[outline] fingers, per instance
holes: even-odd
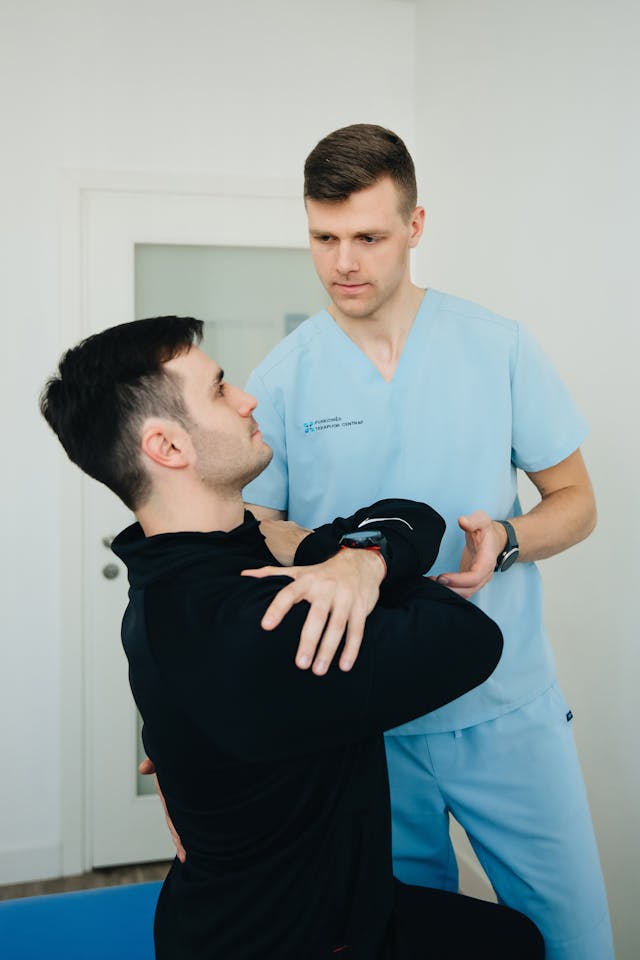
[[[296,656],[296,665],[302,669],[307,669],[313,660],[313,673],[321,677],[326,673],[344,633],[346,625],[346,616],[340,612],[332,611],[329,605],[325,602],[316,601],[309,610],[302,632]]]
[[[309,605],[295,657],[295,664],[301,669],[312,668],[314,674],[321,676],[327,672],[347,631],[344,649],[340,655],[339,667],[345,671],[350,670],[359,653],[366,617],[376,603],[381,578],[380,559],[362,551],[346,551],[319,565],[287,568],[285,575],[293,580],[278,592],[263,615],[261,626],[266,630],[274,630],[297,602],[306,601]],[[243,575],[260,578],[284,574],[280,567],[264,567],[257,569],[243,571]]]
[[[147,756],[141,762],[138,767],[138,772],[142,775],[150,775],[155,773],[155,766],[151,760]]]
[[[491,579],[492,570],[488,575],[486,571],[470,570],[471,571],[456,573],[448,573],[440,575],[436,578],[437,582],[447,587],[467,599],[474,595],[478,591]]]
[[[472,598],[477,591],[478,590],[474,590],[465,588],[458,588],[451,586],[448,588],[454,593],[463,598],[468,600]]]
[[[312,672],[318,676],[324,675],[329,668],[344,638],[345,642],[339,661],[339,668],[346,673],[351,669],[358,656],[362,642],[366,617],[365,610],[358,606],[354,607],[344,602],[337,605],[329,615],[329,609],[325,606],[319,608],[316,615],[313,606],[309,611],[296,657],[296,664],[303,669],[309,666],[313,660]]]
[[[266,630],[271,630],[278,626],[282,620],[295,604],[305,598],[305,590],[303,582],[294,581],[281,589],[276,595],[265,612],[261,621],[262,628]]]
[[[436,578],[438,582],[451,588],[470,588],[477,587],[482,579],[474,572],[470,572],[452,573],[448,573],[440,575]]]
[[[182,844],[180,837],[174,827],[170,818],[166,814],[166,819],[174,846],[176,850],[176,855],[179,861],[184,864],[186,861],[186,851]]]
[[[359,653],[363,637],[366,618],[364,612],[358,614],[354,611],[351,615],[348,625],[345,646],[340,658],[339,665],[341,670],[347,672],[351,669],[357,658]]]
[[[177,857],[181,863],[186,863],[186,851],[182,844],[180,836],[177,832],[169,814],[165,799],[161,789],[157,776],[155,778],[155,788],[161,802],[165,816],[165,820],[175,848]]]
[[[293,570],[298,568],[287,568],[286,571],[283,567],[265,566],[264,567],[241,570],[241,576],[248,576],[256,578],[263,578],[273,576],[290,576]]]
[[[261,621],[262,629],[271,630],[278,626],[286,614],[298,601],[304,598],[304,591],[299,590],[295,581],[281,589],[267,609]],[[267,566],[259,568],[242,570],[240,575],[260,579],[275,576],[296,576],[301,568],[293,567],[287,568],[286,573],[282,567]]]

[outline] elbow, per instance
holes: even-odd
[[[477,610],[479,617],[473,632],[469,637],[469,642],[467,646],[467,660],[471,672],[466,681],[470,682],[469,690],[479,686],[489,679],[496,669],[502,657],[504,644],[502,631],[496,623],[481,611]]]
[[[489,634],[489,638],[487,642],[488,658],[488,668],[487,679],[494,672],[500,661],[502,656],[504,645],[504,641],[502,632],[496,623],[491,621],[492,629]]]
[[[577,543],[588,538],[595,529],[598,518],[596,502],[592,492],[590,490],[590,495],[583,509],[581,517],[581,522],[576,536],[574,542]]]
[[[597,525],[598,519],[597,504],[596,506],[595,498],[592,499],[591,508],[587,520],[585,538],[589,536],[595,529]]]
[[[475,680],[476,686],[485,682],[493,673],[501,660],[504,644],[503,635],[498,625],[486,616],[485,621],[482,625],[482,629],[477,632],[474,638],[474,644],[476,652],[476,669],[478,674]]]

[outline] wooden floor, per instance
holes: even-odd
[[[4,900],[39,895],[89,889],[158,880],[163,880],[169,870],[170,862],[157,862],[145,864],[137,864],[97,869],[84,874],[40,881],[0,886],[0,900]]]

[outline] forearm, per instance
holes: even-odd
[[[427,578],[416,578],[413,584],[408,581],[394,588],[389,598],[400,605],[393,608],[377,608],[368,620],[363,649],[375,662],[369,702],[369,720],[387,730],[432,711],[468,692],[485,681],[496,667],[502,652],[502,636],[498,626],[477,607]]]
[[[302,540],[296,554],[296,563],[306,564],[322,562],[335,553],[341,536],[346,533],[365,528],[381,530],[390,545],[391,563],[387,572],[387,582],[396,582],[405,578],[425,573],[435,561],[445,527],[444,521],[433,509],[422,503],[401,499],[389,498],[362,509],[347,518],[336,518],[332,523],[319,527],[312,536]]]
[[[309,672],[290,669],[293,653],[307,612],[303,606],[297,604],[274,631],[268,643],[256,628],[261,610],[273,594],[273,582],[265,581],[242,604],[242,616],[232,604],[227,628],[221,625],[221,632],[255,639],[246,646],[232,645],[238,660],[237,687],[229,691],[229,703],[223,711],[227,721],[221,733],[219,722],[220,711],[211,711],[210,674],[206,668],[197,671],[197,678],[181,688],[191,711],[200,709],[213,739],[230,738],[224,745],[240,756],[259,761],[302,755],[348,743],[405,723],[441,706],[485,681],[498,664],[502,648],[501,630],[480,609],[426,578],[417,577],[394,588],[394,602],[376,608],[368,618],[363,646],[352,672],[330,667],[321,682]],[[208,695],[193,696],[193,682],[210,691]]]
[[[584,539],[592,532],[596,523],[596,508],[594,494],[589,482],[556,490],[545,494],[537,505],[524,515],[509,519],[516,532],[520,549],[519,562],[527,562],[541,560],[558,554]],[[506,545],[506,532],[500,524],[493,523],[500,538],[500,551]]]
[[[250,504],[245,504],[246,509],[250,511],[260,522],[261,532],[265,539],[268,549],[282,566],[293,566],[296,551],[302,540],[306,538],[311,531],[291,521],[286,520],[285,512],[271,508]]]

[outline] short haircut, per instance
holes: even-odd
[[[410,217],[417,204],[417,190],[414,163],[403,141],[390,130],[374,124],[355,124],[334,131],[321,140],[307,157],[304,170],[304,197],[319,201],[334,202],[344,201],[352,194],[372,185],[385,176],[389,176],[400,191],[400,213],[406,218]]]
[[[63,355],[57,373],[46,384],[40,397],[40,410],[58,437],[69,458],[86,473],[107,486],[131,509],[135,510],[147,500],[151,490],[151,482],[143,462],[140,445],[140,431],[145,418],[152,416],[167,417],[189,427],[190,420],[182,394],[180,378],[166,371],[162,366],[169,360],[187,351],[202,339],[203,321],[188,317],[165,316],[140,320],[112,327],[87,338]]]

